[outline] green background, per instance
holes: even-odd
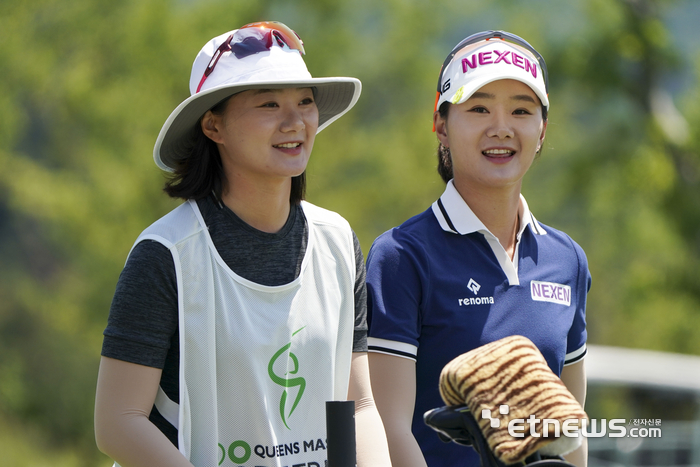
[[[355,76],[364,83],[358,106],[318,136],[308,171],[308,200],[345,215],[359,236],[365,255],[377,235],[427,208],[445,187],[436,172],[436,138],[430,130],[437,74],[446,53],[464,36],[485,29],[504,29],[524,37],[546,57],[550,73],[550,117],[544,151],[527,176],[523,191],[537,219],[569,233],[587,252],[593,279],[588,308],[589,343],[700,354],[700,86],[700,35],[695,23],[700,14],[700,1],[609,0],[466,0],[444,1],[416,0],[187,1],[145,0],[0,0],[0,379],[0,462],[11,466],[107,466],[110,462],[93,447],[92,414],[101,340],[115,284],[129,250],[140,231],[178,204],[160,192],[164,178],[152,161],[152,146],[166,116],[187,96],[191,62],[203,44],[212,37],[249,22],[270,19],[286,22],[305,40],[307,65],[314,76]]]

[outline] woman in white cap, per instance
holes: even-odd
[[[543,57],[523,39],[502,31],[486,31],[466,38],[452,50],[441,69],[433,121],[438,140],[438,171],[447,185],[443,194],[429,209],[377,238],[370,251],[367,264],[370,370],[375,400],[386,429],[393,464],[404,466],[479,466],[475,451],[455,444],[444,444],[423,421],[425,411],[444,405],[438,391],[439,373],[456,356],[509,335],[524,335],[536,344],[550,366],[582,405],[585,399],[586,383],[583,360],[586,350],[585,303],[591,280],[584,251],[567,235],[535,220],[521,192],[522,180],[542,146],[547,126],[547,71]],[[578,465],[586,465],[585,446],[569,456]]]
[[[137,239],[118,282],[106,328],[96,394],[95,428],[98,447],[122,466],[323,466],[326,460],[325,401],[356,400],[358,465],[389,466],[385,434],[371,396],[366,348],[366,298],[364,265],[359,243],[347,222],[339,215],[304,202],[305,169],[317,133],[350,109],[358,99],[362,85],[354,78],[311,78],[302,58],[303,44],[293,31],[279,22],[252,23],[210,40],[194,60],[190,83],[191,96],[174,110],[162,128],[154,149],[155,164],[172,174],[164,189],[169,195],[187,201],[146,229]]]

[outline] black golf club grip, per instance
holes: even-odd
[[[327,446],[328,467],[356,467],[356,452],[355,421],[354,417],[355,405],[354,401],[326,401],[326,410]]]

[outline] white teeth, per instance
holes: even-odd
[[[506,149],[493,149],[491,150],[487,150],[483,153],[497,155],[509,154],[513,154],[514,151]]]
[[[301,145],[301,143],[283,143],[285,144],[274,145],[274,147],[285,148],[295,148]]]

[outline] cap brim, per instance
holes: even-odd
[[[474,93],[484,86],[494,81],[511,79],[522,82],[530,87],[540,100],[542,104],[547,108],[549,108],[548,96],[542,93],[542,91],[532,86],[532,83],[522,79],[519,75],[513,74],[501,74],[503,75],[489,76],[483,76],[475,79],[469,83],[469,87],[464,89],[463,94],[459,101],[453,104],[461,104],[471,97]],[[437,108],[445,102],[451,102],[452,104],[451,98],[441,98],[438,102]]]
[[[154,159],[159,168],[166,171],[173,171],[177,162],[187,158],[193,146],[195,126],[204,113],[222,100],[234,94],[252,89],[271,89],[312,87],[316,89],[315,98],[319,113],[319,122],[318,133],[353,107],[359,98],[361,91],[361,84],[358,79],[346,77],[334,77],[330,78],[313,78],[302,80],[278,82],[267,81],[233,85],[224,85],[206,90],[191,96],[180,104],[170,115],[161,129],[154,148]]]

